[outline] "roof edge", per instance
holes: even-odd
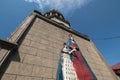
[[[34,12],[39,13],[39,15],[36,14],[36,18],[37,17],[52,24],[59,28],[63,29],[76,35],[86,40],[90,41],[90,40],[89,36],[88,36],[77,31],[69,27],[67,27],[64,25],[62,25],[48,18],[47,18],[43,15],[38,12],[40,11],[35,12],[37,11]]]

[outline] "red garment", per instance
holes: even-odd
[[[91,73],[90,72],[83,59],[82,54],[78,51],[74,51],[73,54],[74,56],[72,60],[73,61],[73,65],[76,71],[78,79],[81,80],[94,80],[94,78],[93,78]],[[77,47],[78,46],[74,43],[72,43],[71,48],[75,47],[76,49]]]

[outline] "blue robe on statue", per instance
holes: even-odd
[[[63,76],[62,69],[62,63],[63,61],[62,56],[62,52],[60,52],[60,56],[58,66],[57,76],[56,80],[63,80]]]

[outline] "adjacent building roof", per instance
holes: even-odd
[[[112,69],[120,69],[120,62],[112,66]]]
[[[120,62],[112,66],[112,70],[114,71],[116,75],[120,76]]]

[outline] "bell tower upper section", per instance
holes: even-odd
[[[65,20],[64,16],[59,12],[53,9],[53,10],[50,11],[45,13],[44,16],[48,18],[57,22],[58,23],[67,27],[70,27],[70,23],[69,22]]]

